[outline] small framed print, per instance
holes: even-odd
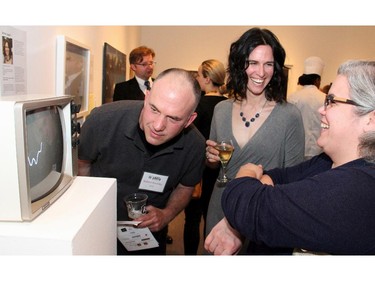
[[[63,35],[59,35],[57,38],[57,58],[56,81],[56,95],[69,95],[74,96],[75,103],[81,105],[81,110],[77,117],[84,117],[88,115],[89,104],[90,74],[90,59],[91,53],[88,47],[74,40]]]

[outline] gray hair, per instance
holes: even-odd
[[[349,85],[350,98],[361,106],[355,106],[355,111],[358,116],[363,116],[375,110],[375,61],[355,60],[351,60],[344,63],[339,67],[338,72],[339,75],[343,75],[347,77]],[[369,162],[375,163],[375,131],[364,133],[360,138],[359,151],[359,155]]]

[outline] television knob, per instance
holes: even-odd
[[[79,122],[76,122],[72,121],[72,135],[75,133],[80,133],[80,131],[81,127]]]

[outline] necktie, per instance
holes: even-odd
[[[145,85],[147,90],[150,90],[151,89],[150,84],[150,83],[148,80],[144,82],[144,86]]]

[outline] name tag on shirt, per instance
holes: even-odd
[[[161,175],[147,172],[144,172],[139,188],[141,190],[146,190],[163,193],[164,189],[168,178],[168,176]]]

